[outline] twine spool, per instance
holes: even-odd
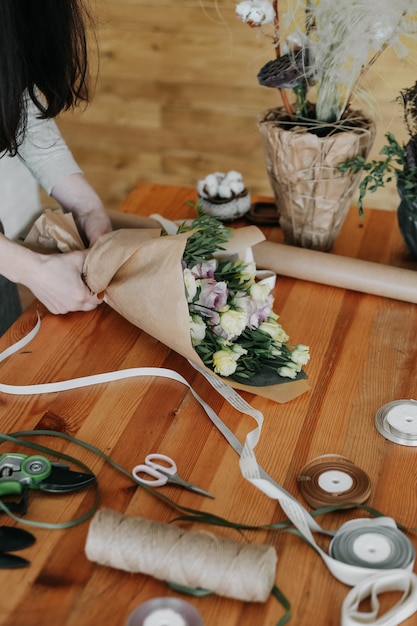
[[[127,517],[113,510],[100,509],[91,520],[85,548],[86,555],[89,560],[129,572],[150,575],[155,578],[194,588],[203,588],[224,596],[245,601],[266,601],[274,584],[277,558],[276,552],[272,546],[237,542],[205,532],[186,531],[174,525],[151,521],[138,517]]]
[[[306,464],[300,472],[297,478],[300,490],[305,500],[314,508],[332,505],[345,505],[363,503],[369,498],[371,490],[370,480],[366,473],[344,457],[336,455],[319,456]]]

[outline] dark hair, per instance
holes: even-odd
[[[15,155],[24,136],[27,114],[26,115],[25,92],[27,92],[39,110],[41,119],[53,118],[62,111],[72,108],[80,101],[88,101],[87,70],[87,53],[86,30],[88,15],[81,0],[0,0],[0,151]]]

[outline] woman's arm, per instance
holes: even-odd
[[[58,182],[53,188],[50,195],[66,210],[71,212],[74,216],[78,229],[85,240],[87,246],[93,245],[100,235],[112,230],[111,222],[99,197],[80,172],[68,176]]]
[[[87,245],[92,245],[101,234],[111,230],[111,224],[100,199],[84,177],[78,165],[74,159],[54,120],[39,119],[39,111],[31,100],[27,96],[27,122],[24,140],[19,149],[19,157],[35,178],[48,194],[55,198],[63,208],[73,213],[81,234],[85,237]]]
[[[19,157],[46,191],[65,209],[72,212],[87,247],[93,245],[100,235],[111,230],[111,223],[99,197],[86,180],[80,170],[53,120],[40,120],[35,105],[28,103],[28,121],[25,139],[19,149]],[[92,294],[82,280],[83,263],[88,250],[59,254],[40,254],[0,236],[0,273],[10,280],[24,285],[53,313],[64,313],[77,310],[92,310],[102,301]]]

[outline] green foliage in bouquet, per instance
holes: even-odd
[[[256,268],[254,262],[245,262],[235,257],[221,255],[225,244],[232,235],[232,230],[216,219],[207,215],[199,215],[189,224],[180,225],[179,232],[193,231],[187,242],[183,257],[183,275],[189,311],[192,344],[205,365],[216,373],[242,383],[256,386],[275,384],[306,377],[301,367],[309,361],[309,348],[303,344],[288,347],[289,338],[272,309],[274,300],[269,285],[256,281]]]

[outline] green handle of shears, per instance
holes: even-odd
[[[6,481],[0,483],[0,498],[4,496],[11,495],[20,495],[23,490],[22,484],[18,481]]]

